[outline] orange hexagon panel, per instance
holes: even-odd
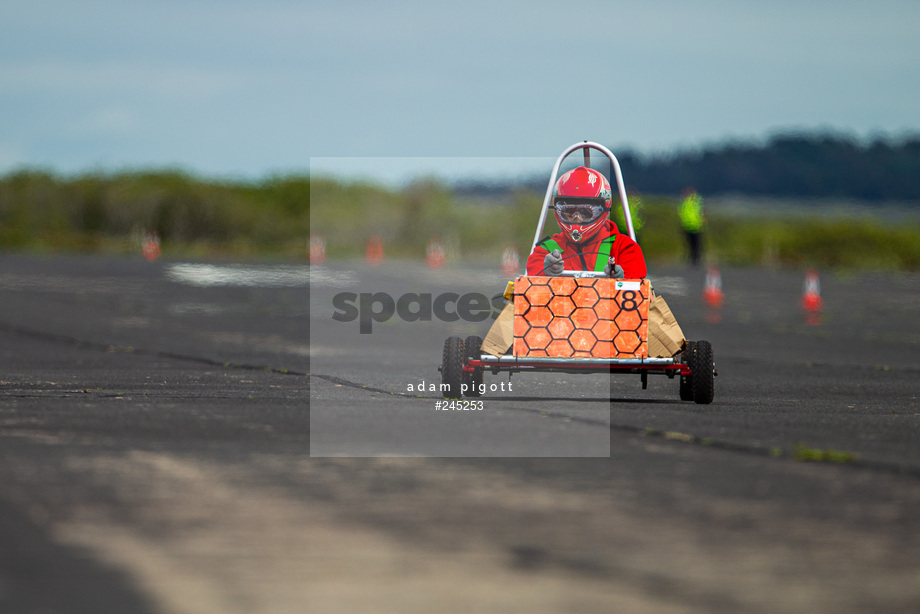
[[[565,339],[553,340],[546,349],[547,355],[554,357],[565,356],[573,356],[573,349],[568,340]]]
[[[553,315],[557,315],[561,317],[566,318],[571,315],[575,308],[575,305],[569,296],[555,296],[550,300],[549,307]]]
[[[588,307],[580,307],[574,310],[571,315],[570,318],[577,328],[591,329],[598,320],[598,315],[592,305]]]
[[[651,285],[647,280],[623,280],[604,278],[568,278],[533,276],[522,276],[515,279],[513,355],[517,357],[608,358],[647,358],[648,311]]]
[[[547,326],[553,318],[553,314],[549,307],[534,305],[533,304],[523,317],[532,326]]]
[[[567,277],[554,277],[550,279],[549,285],[555,296],[570,296],[575,290],[577,286],[575,278]]]
[[[530,288],[528,290],[528,302],[534,306],[546,306],[553,297],[553,292],[547,283],[542,285],[532,280]]]
[[[596,291],[593,287],[582,284],[579,284],[579,286],[572,295],[574,302],[579,306],[590,307],[594,307],[599,297]]]
[[[576,351],[585,351],[590,353],[594,346],[597,340],[591,331],[587,329],[577,329],[569,336],[569,341]]]
[[[637,332],[631,331],[622,331],[614,338],[614,345],[618,353],[628,353],[642,343]]]
[[[548,344],[552,341],[552,337],[547,329],[542,327],[531,327],[524,336],[524,341],[526,342],[527,346],[533,349],[545,349]]]
[[[621,310],[614,319],[616,326],[619,330],[625,330],[636,331],[643,322],[638,310],[633,311]]]
[[[568,339],[570,335],[575,329],[575,327],[570,318],[561,317],[557,318],[554,318],[548,327],[549,331],[554,339]]]

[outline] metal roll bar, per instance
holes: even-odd
[[[595,142],[585,141],[570,146],[558,157],[554,165],[548,184],[544,199],[539,221],[530,252],[535,248],[541,237],[549,208],[552,203],[552,195],[561,165],[570,154],[580,149],[584,151],[585,165],[590,166],[590,149],[594,149],[604,154],[610,162],[613,169],[623,212],[629,236],[635,241],[635,234],[625,188],[619,163],[614,154],[606,147]],[[562,274],[573,273],[573,271],[566,271]]]

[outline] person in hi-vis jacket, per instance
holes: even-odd
[[[683,192],[683,197],[678,211],[682,227],[687,240],[689,260],[693,266],[699,265],[702,257],[701,235],[705,222],[702,199],[693,187],[688,187]]]

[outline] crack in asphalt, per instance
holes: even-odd
[[[800,462],[817,462],[824,465],[842,466],[920,478],[920,467],[883,461],[860,458],[853,458],[844,462],[822,461],[804,461],[797,459],[791,445],[787,448],[768,447],[747,444],[671,431],[639,427],[579,417],[556,414],[546,410],[535,409],[509,404],[531,401],[552,401],[553,397],[525,397],[510,399],[491,399],[495,402],[508,402],[505,409],[543,416],[548,418],[598,426],[608,426],[610,430],[628,434],[654,438],[682,444],[773,459]],[[298,371],[264,365],[228,362],[204,357],[172,352],[114,345],[85,340],[70,336],[25,328],[0,322],[0,330],[51,342],[65,344],[101,352],[120,352],[178,360],[219,367],[255,371],[310,378],[315,377],[335,384],[369,392],[410,399],[440,399],[440,396],[416,395],[366,385],[332,375]],[[610,402],[674,403],[669,401],[618,399],[610,399]],[[809,363],[810,367],[838,368],[828,364]],[[559,398],[568,402],[577,402],[581,399]],[[898,367],[907,371],[917,370],[909,367]],[[587,402],[596,402],[598,399],[582,399]],[[752,363],[758,359],[746,358]]]
[[[65,335],[35,330],[0,322],[0,330],[46,341],[65,344],[75,347],[90,349],[106,353],[119,352],[193,362],[212,366],[253,371],[271,372],[283,375],[305,376],[309,375],[308,373],[264,365],[259,365],[222,361],[203,357],[158,350],[154,350],[89,341]]]
[[[580,417],[555,414],[549,411],[518,406],[509,404],[506,409],[538,415],[549,418],[598,426],[608,426],[610,430],[628,434],[654,438],[716,450],[747,454],[766,458],[799,462],[813,462],[797,460],[792,444],[787,448],[765,447],[687,434],[674,431],[669,431],[612,423]],[[920,478],[920,467],[858,458],[854,458],[845,462],[819,461],[819,464],[836,466],[845,465],[851,467]],[[414,395],[372,387],[334,376],[310,373],[309,375],[344,386],[366,391],[408,398],[437,399],[442,397]],[[515,397],[517,398],[491,399],[490,402],[516,403],[530,401],[552,401],[553,397]],[[656,400],[614,399],[610,398],[611,403],[627,402],[672,404],[676,401]],[[569,402],[596,402],[598,399],[581,399],[559,398],[558,400]]]

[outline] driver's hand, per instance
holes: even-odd
[[[552,276],[558,276],[562,274],[564,268],[563,265],[563,259],[560,250],[554,249],[552,252],[547,254],[544,260],[544,274]]]
[[[621,266],[615,263],[615,258],[610,258],[607,265],[605,267],[605,273],[607,277],[620,279],[625,277],[625,273]]]

